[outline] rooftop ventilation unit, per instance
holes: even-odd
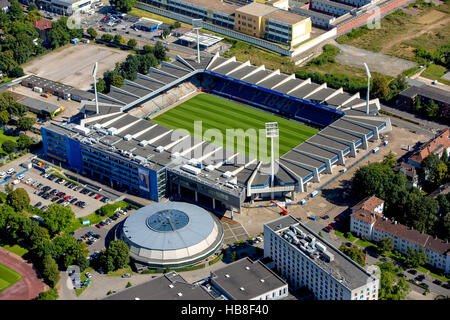
[[[325,260],[325,261],[330,262],[334,261],[334,255],[331,253],[327,251],[325,252],[323,252],[322,255]]]
[[[265,281],[264,279],[260,279],[260,280],[263,284]]]
[[[130,141],[132,139],[132,135],[130,134],[125,135],[123,138],[125,141]]]
[[[93,125],[93,128],[96,130],[98,130],[102,128],[102,125],[99,123],[95,123],[97,124]]]
[[[179,152],[175,152],[171,154],[171,157],[175,159],[179,158],[180,157],[180,153]]]
[[[166,149],[162,146],[158,146],[155,150],[156,152],[160,153],[164,151]]]
[[[231,276],[229,274],[225,274],[225,277],[228,278]]]
[[[246,270],[250,270],[250,269],[247,265],[245,268]]]
[[[118,131],[117,128],[111,127],[112,128],[108,128],[107,131],[109,135],[115,135],[117,132]]]
[[[235,185],[234,185],[230,183],[225,183],[225,186],[231,189],[235,189]]]
[[[184,295],[180,292],[176,294],[181,297],[182,296]]]
[[[245,291],[244,287],[240,287],[241,292],[242,291]]]
[[[326,252],[327,248],[321,243],[317,242],[316,241],[315,246],[317,249],[318,250],[323,253]]]
[[[169,284],[169,288],[174,288],[174,285],[173,284]]]
[[[210,172],[214,170],[216,168],[212,165],[209,165],[205,167],[205,171]]]
[[[232,175],[233,174],[229,171],[227,171],[223,173],[222,176],[222,177],[226,178],[230,178]]]
[[[148,145],[148,141],[147,140],[143,140],[138,143],[139,146],[143,146],[143,147]]]
[[[73,130],[86,136],[90,131],[90,129],[82,126],[80,125],[75,125],[73,129]]]
[[[187,172],[192,174],[197,175],[201,173],[201,169],[194,167],[188,164],[186,164],[182,166],[181,169]]]

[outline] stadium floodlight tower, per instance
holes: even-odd
[[[266,134],[266,138],[271,138],[271,188],[275,187],[274,186],[274,138],[278,137],[279,135],[278,123],[276,122],[267,122],[269,123],[265,123]],[[274,194],[272,190],[271,197],[273,198]]]
[[[199,29],[201,29],[203,20],[201,19],[192,19],[192,29],[195,30],[196,30],[197,36],[197,63],[200,63],[200,46],[199,33]]]
[[[364,63],[365,68],[368,80],[367,84],[367,88],[366,105],[366,114],[369,114],[369,95],[370,83],[371,75],[368,67],[366,63]]]
[[[96,76],[98,64],[98,62],[95,62],[94,68],[92,74],[92,76],[94,80],[94,84],[95,98],[96,110],[96,114],[99,114],[98,101],[97,91],[96,84]]]

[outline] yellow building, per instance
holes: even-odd
[[[309,39],[312,27],[310,18],[301,16],[278,8],[270,5],[257,2],[252,3],[236,9],[235,16],[234,30],[253,36],[284,44],[290,47]],[[281,0],[280,3],[282,4],[284,0]]]

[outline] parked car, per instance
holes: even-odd
[[[27,184],[31,184],[33,180],[30,178],[28,178],[25,183]]]
[[[0,178],[2,178],[6,176],[6,172],[0,172]]]
[[[103,196],[100,195],[96,195],[95,198],[96,199],[98,200],[99,199]]]
[[[60,199],[56,202],[59,204],[62,204],[64,201],[64,199]]]
[[[37,208],[39,207],[43,204],[40,202],[37,203],[33,206]]]
[[[95,195],[97,193],[93,192],[92,192],[88,195],[91,197]]]
[[[417,270],[413,269],[411,269],[407,271],[409,273],[413,275],[416,275],[417,274]]]
[[[419,275],[414,279],[417,279],[419,281],[423,281],[425,279],[425,275]]]
[[[442,286],[442,281],[441,281],[437,279],[436,279],[432,282],[435,284],[440,286],[441,284]]]
[[[100,223],[96,224],[95,226],[100,229],[101,228],[104,226]]]
[[[87,278],[91,278],[93,276],[88,272],[86,272],[85,275]]]
[[[6,173],[9,175],[12,175],[15,171],[15,169],[11,168],[9,169],[8,169]]]
[[[126,273],[121,276],[123,278],[130,278],[131,276],[131,274],[130,273]]]
[[[16,178],[20,181],[21,181],[26,177],[22,174],[20,175]]]
[[[422,282],[421,285],[427,288],[429,288],[429,285],[425,283]]]
[[[40,209],[43,211],[44,211],[49,207],[45,206],[44,206]]]

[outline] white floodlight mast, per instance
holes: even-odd
[[[98,64],[98,62],[95,62],[94,68],[92,74],[94,81],[94,86],[95,98],[96,110],[96,114],[99,114],[98,101],[97,91],[96,84],[96,76]]]
[[[200,63],[200,47],[199,32],[200,27],[201,29],[201,24],[203,20],[201,19],[192,19],[192,24],[193,30],[196,30],[197,36],[197,63]]]
[[[273,190],[274,184],[274,142],[273,144],[274,138],[279,136],[278,126],[278,122],[268,122],[270,123],[265,123],[266,132],[266,136],[267,138],[271,138],[271,187]],[[271,196],[273,199],[274,195],[273,192],[272,192]]]
[[[368,67],[366,63],[364,63],[364,65],[366,72],[368,80],[367,84],[367,88],[366,105],[366,114],[369,114],[369,95],[370,83],[371,75]]]

